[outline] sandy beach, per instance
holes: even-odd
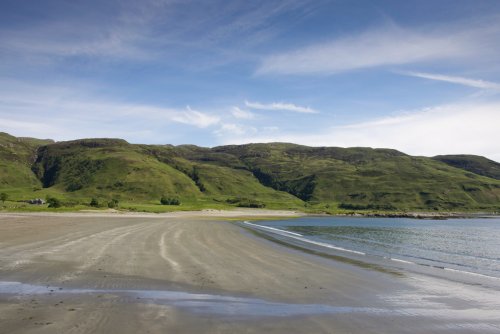
[[[306,333],[498,333],[500,329],[500,291],[486,287],[469,285],[433,277],[402,272],[393,273],[369,269],[308,254],[260,238],[225,218],[284,217],[298,215],[294,212],[262,210],[185,212],[166,214],[75,213],[61,214],[0,214],[0,333]]]

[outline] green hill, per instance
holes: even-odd
[[[86,139],[59,143],[41,147],[38,151],[38,156],[33,166],[33,172],[41,181],[44,187],[54,187],[78,197],[98,196],[103,197],[142,201],[154,198],[159,198],[163,195],[169,196],[196,197],[201,193],[189,177],[172,167],[159,161],[155,157],[143,152],[140,148],[118,139]]]
[[[456,167],[480,175],[500,180],[500,163],[493,161],[481,156],[471,155],[441,155],[433,158],[434,159],[445,163],[451,166]]]
[[[391,149],[312,147],[282,143],[235,145],[206,148],[190,145],[134,145],[120,139],[86,139],[55,143],[0,134],[0,191],[10,193],[12,200],[22,200],[47,195],[56,196],[69,203],[86,204],[93,198],[105,203],[114,198],[123,203],[159,206],[159,200],[162,196],[179,199],[184,208],[240,206],[299,209],[328,212],[362,210],[394,211],[413,210],[494,211],[500,209],[500,181],[497,174],[499,164],[482,157],[469,156],[460,163],[450,163],[459,160],[456,155],[450,158],[437,157],[433,158],[415,157]]]
[[[178,198],[183,202],[206,202],[225,203],[229,201],[238,204],[238,200],[253,199],[257,202],[264,201],[269,204],[284,205],[288,203],[302,205],[301,201],[288,193],[280,192],[262,185],[254,178],[252,173],[243,169],[235,169],[220,164],[202,163],[193,158],[189,159],[191,153],[202,159],[204,148],[163,146],[133,145],[119,139],[84,139],[43,146],[39,147],[37,158],[32,167],[33,172],[41,182],[44,188],[50,188],[58,190],[71,198],[87,199],[93,196],[107,201],[113,198],[128,202],[150,203],[157,202],[163,196],[170,198]]]
[[[37,148],[43,145],[54,143],[50,140],[40,140],[32,138],[18,138],[2,132],[0,132],[0,188],[20,188],[25,187],[32,188],[41,186],[40,182],[32,172],[31,167],[36,158]]]
[[[409,156],[403,153],[390,149],[309,147],[290,144],[274,143],[272,144],[254,144],[239,146],[215,147],[213,151],[233,154],[244,162],[261,182],[271,187],[289,192],[302,199],[314,203],[321,202],[347,209],[399,210],[403,209],[442,210],[485,209],[500,205],[500,183],[496,180],[471,174],[467,172],[447,165],[429,158]]]

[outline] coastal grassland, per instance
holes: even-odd
[[[0,134],[0,191],[9,195],[10,205],[3,205],[5,209],[28,210],[43,210],[44,206],[32,207],[22,202],[34,198],[56,197],[67,207],[87,206],[94,198],[102,209],[112,202],[118,204],[114,209],[160,212],[211,208],[218,209],[245,207],[299,210],[312,213],[348,214],[353,213],[402,213],[410,211],[461,212],[483,211],[488,212],[500,212],[500,180],[495,178],[496,163],[480,157],[460,157],[461,164],[439,161],[443,159],[410,156],[396,150],[364,148],[310,147],[285,143],[234,145],[206,148],[190,145],[144,145],[132,144],[120,139],[85,139],[55,143]],[[181,204],[160,206],[161,197],[178,200]]]

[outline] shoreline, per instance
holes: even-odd
[[[178,211],[164,212],[142,212],[112,209],[98,210],[89,209],[73,211],[44,211],[0,210],[0,215],[44,216],[80,217],[103,217],[107,216],[118,217],[142,217],[146,218],[193,217],[234,218],[243,217],[256,218],[277,218],[281,217],[286,218],[307,216],[344,217],[365,217],[427,219],[431,220],[485,218],[496,217],[500,216],[500,212],[427,212],[423,211],[397,212],[351,212],[345,213],[307,212],[295,210],[260,209],[250,208],[237,208],[233,209],[209,209]]]
[[[244,221],[238,224],[238,225],[259,237],[289,248],[298,250],[307,253],[341,262],[348,263],[360,267],[401,276],[403,272],[432,276],[461,283],[479,285],[500,291],[500,277],[448,267],[441,265],[425,264],[393,257],[382,256],[337,246],[332,244],[306,239],[303,235],[285,230],[279,229],[264,225],[254,224],[249,221]]]
[[[100,333],[114,332],[129,333],[148,332],[205,333],[302,333],[306,332],[323,333],[453,333],[461,326],[468,326],[469,332],[486,333],[499,329],[500,292],[408,272],[397,275],[321,257],[285,247],[250,234],[236,224],[213,217],[217,212],[202,216],[154,215],[103,216],[95,215],[0,215],[0,310],[3,330],[10,333],[65,333],[74,331]],[[248,216],[247,209],[229,214],[231,218]]]
[[[339,214],[331,215],[334,216],[363,217],[372,217],[395,218],[401,218],[424,219],[460,219],[479,218],[498,217],[500,213],[494,212],[490,213],[482,212],[415,212],[393,213],[382,212],[380,213],[374,212],[376,213],[361,213]]]
[[[120,211],[118,210],[83,210],[71,212],[66,211],[62,212],[40,212],[18,211],[0,211],[0,216],[50,217],[109,217],[138,218],[227,218],[239,218],[243,217],[260,218],[277,218],[281,217],[285,218],[307,216],[308,214],[299,211],[279,210],[255,209],[240,209],[230,210],[205,209],[196,211],[177,211],[157,213],[149,212]]]

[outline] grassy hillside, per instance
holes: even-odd
[[[33,166],[34,173],[41,181],[45,188],[54,187],[71,194],[75,197],[101,197],[114,198],[131,201],[144,201],[154,199],[158,199],[163,195],[173,197],[200,197],[200,191],[188,176],[168,165],[159,161],[154,157],[144,152],[138,147],[118,139],[86,139],[68,142],[63,142],[41,147],[38,151],[38,157]]]
[[[435,160],[443,162],[451,166],[458,168],[480,175],[500,180],[500,163],[490,160],[484,157],[473,155],[442,155],[432,158]]]
[[[148,146],[142,145],[143,149],[160,161],[180,171],[189,177],[202,193],[205,198],[228,204],[247,206],[244,204],[264,204],[268,207],[283,208],[303,208],[303,201],[286,192],[279,191],[261,184],[239,159],[232,155],[214,152],[213,150],[190,145],[172,146]]]
[[[497,176],[498,164],[482,157],[462,156],[426,158],[410,156],[396,150],[363,148],[310,147],[284,143],[238,145],[204,148],[191,145],[134,145],[120,139],[87,139],[54,143],[0,134],[0,191],[8,193],[15,201],[50,195],[60,198],[67,204],[77,205],[88,204],[93,197],[103,204],[115,199],[125,207],[134,207],[152,211],[237,206],[298,209],[331,212],[360,210],[397,211],[412,210],[439,211],[500,210],[500,181]],[[163,208],[158,204],[161,197],[180,199],[181,207]]]
[[[229,167],[220,159],[214,164],[204,160],[201,152],[211,150],[189,146],[172,147],[174,146],[132,145],[121,139],[83,139],[72,141],[55,143],[40,146],[32,151],[30,163],[26,160],[22,174],[13,169],[8,174],[13,177],[29,176],[31,183],[26,180],[19,184],[9,184],[0,188],[11,195],[11,199],[20,200],[49,196],[54,196],[61,199],[67,205],[89,204],[92,197],[96,198],[100,204],[105,204],[115,199],[126,207],[134,207],[139,203],[151,205],[158,204],[161,197],[180,199],[183,208],[191,208],[240,206],[296,209],[303,207],[303,202],[292,195],[262,185],[249,170]],[[162,210],[146,206],[144,210]],[[171,207],[163,209],[178,209]],[[189,155],[194,154],[198,159]]]
[[[311,203],[326,203],[330,206],[346,209],[403,210],[460,210],[468,208],[483,209],[498,207],[500,200],[500,182],[490,178],[474,175],[432,159],[420,157],[412,157],[394,150],[363,148],[315,148],[289,144],[275,143],[217,147],[213,151],[232,154],[242,160],[261,182],[271,187],[289,192]]]
[[[27,188],[40,187],[41,183],[31,171],[31,166],[36,158],[37,147],[51,143],[53,142],[49,140],[40,140],[32,138],[18,138],[5,133],[0,133],[0,188]]]

